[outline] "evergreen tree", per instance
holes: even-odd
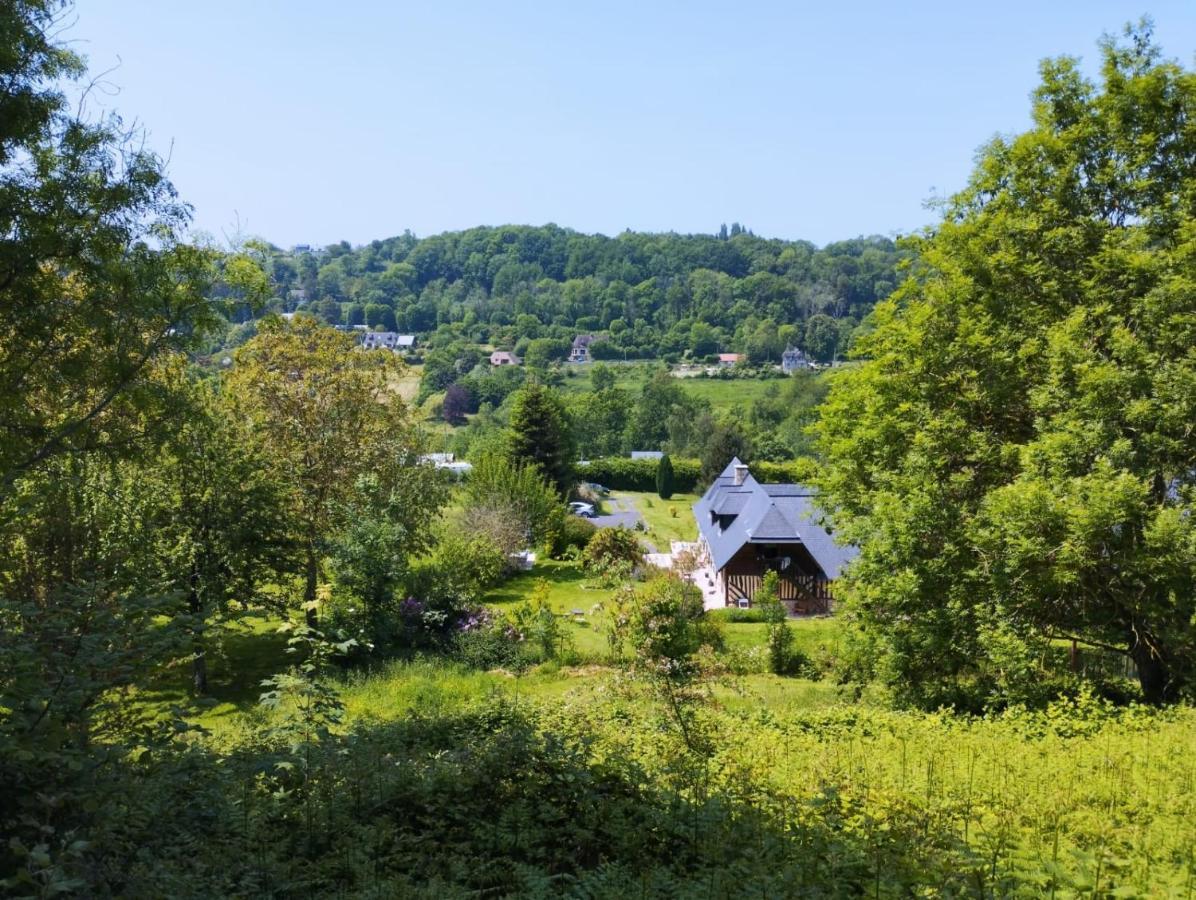
[[[674,492],[674,472],[670,457],[666,452],[659,460],[656,476],[656,487],[658,495],[661,499],[667,500],[671,498]]]
[[[553,390],[536,381],[528,384],[515,395],[511,412],[509,438],[509,452],[514,464],[529,463],[535,465],[563,496],[568,493],[573,483],[574,442],[569,417],[560,399]]]
[[[734,422],[727,422],[716,425],[701,454],[700,485],[708,485],[718,477],[732,459],[736,457],[745,462],[752,456],[750,442],[738,424]]]

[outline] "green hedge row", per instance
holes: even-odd
[[[651,459],[633,459],[622,457],[608,457],[591,460],[578,465],[578,474],[584,480],[618,490],[655,492],[656,488],[656,474],[658,461]],[[761,483],[770,483],[800,481],[803,466],[799,460],[785,463],[759,462],[750,464],[750,472]],[[675,490],[679,493],[703,493],[709,485],[699,483],[700,464],[698,460],[672,458]]]

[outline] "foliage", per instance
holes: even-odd
[[[562,629],[560,619],[548,603],[549,584],[542,578],[537,581],[529,599],[512,610],[509,615],[509,627],[518,635],[520,640],[526,640],[537,648],[542,660],[556,660],[568,649],[569,637]]]
[[[506,536],[496,544],[507,553],[512,553],[531,547],[552,548],[564,527],[565,509],[553,486],[547,482],[538,468],[527,464],[516,464],[498,454],[487,454],[476,460],[465,485],[463,522],[466,529],[474,533],[497,535],[514,535],[518,540],[512,545]]]
[[[597,530],[597,526],[587,519],[577,516],[570,515],[565,518],[553,549],[553,557],[560,558],[572,553],[580,555],[594,536]]]
[[[552,390],[537,382],[531,382],[515,394],[512,405],[509,428],[509,453],[515,466],[530,465],[536,467],[563,497],[567,495],[573,485],[573,466],[575,451],[569,417],[558,395]]]
[[[407,481],[406,471],[422,472],[428,490],[436,497],[431,467],[417,467],[421,445],[404,402],[391,388],[391,379],[403,369],[395,354],[357,352],[354,336],[333,330],[301,315],[288,324],[277,321],[264,322],[257,336],[236,351],[234,368],[228,377],[228,389],[268,440],[290,487],[305,580],[303,600],[310,624],[314,624],[321,557],[345,521],[344,514],[355,508],[360,477],[373,472],[381,480],[378,498],[385,499],[395,484]],[[408,532],[416,531],[427,508],[421,503],[415,520],[405,524]],[[419,496],[419,491],[403,490],[403,500]],[[392,505],[391,511],[402,516],[406,510]]]
[[[787,610],[779,598],[779,575],[774,571],[769,571],[764,575],[761,586],[754,597],[754,604],[762,610],[764,621],[768,624],[767,639],[767,648],[770,672],[777,675],[789,674],[794,667],[793,634],[788,625]]]
[[[630,569],[642,563],[643,552],[636,534],[623,526],[598,528],[588,542],[583,553],[583,560],[587,567],[597,571],[614,564],[623,563]]]
[[[435,352],[454,341],[508,348],[522,343],[531,349],[528,363],[540,366],[564,356],[578,332],[600,333],[602,339],[590,346],[595,359],[703,357],[730,348],[775,364],[786,343],[803,346],[810,332],[804,322],[819,314],[828,315],[844,334],[897,284],[896,265],[908,254],[883,237],[858,238],[817,248],[808,243],[759,238],[745,230],[734,236],[624,233],[612,238],[555,227],[501,226],[441,234],[420,239],[409,233],[354,248],[338,243],[316,253],[272,252],[273,285],[282,305],[295,282],[307,292],[306,307],[336,325],[364,306],[371,324],[431,335]],[[448,387],[435,366],[427,393]]]
[[[711,653],[722,646],[722,636],[716,624],[703,616],[702,595],[696,586],[673,576],[663,575],[636,587],[628,586],[618,595],[612,627],[612,646],[619,651],[630,651],[629,668],[662,704],[671,723],[678,729],[687,750],[705,755],[712,751],[712,737],[698,717],[697,710],[708,697],[709,684],[719,672]]]
[[[667,453],[662,456],[658,462],[656,477],[656,492],[661,499],[666,500],[671,498],[675,489],[673,464]]]
[[[1087,81],[1072,58],[1044,62],[1030,131],[985,147],[967,188],[951,200],[937,229],[915,243],[921,262],[895,296],[876,308],[873,331],[857,344],[864,361],[835,377],[817,429],[826,464],[817,477],[842,532],[864,550],[843,594],[879,656],[878,672],[903,699],[933,707],[946,702],[976,706],[1043,694],[1043,652],[1056,637],[1120,649],[1135,661],[1144,698],[1161,703],[1187,694],[1196,678],[1196,522],[1190,517],[1196,465],[1190,425],[1196,416],[1193,267],[1196,231],[1190,200],[1196,181],[1191,123],[1196,87],[1192,72],[1160,58],[1147,26],[1128,31],[1128,42],[1103,41],[1100,85]]]
[[[350,629],[363,649],[384,651],[399,639],[402,631],[398,607],[404,585],[410,584],[412,562],[431,547],[433,540],[432,524],[447,496],[443,481],[432,477],[426,467],[408,465],[360,476],[338,519],[345,524],[328,540],[328,562],[338,607],[337,626]]]
[[[745,463],[750,462],[754,456],[751,442],[740,425],[733,421],[716,424],[702,454],[700,462],[699,483],[703,485],[709,485],[720,475],[731,461],[736,458]]]
[[[441,535],[432,553],[414,563],[407,579],[408,592],[440,612],[446,621],[455,617],[457,612],[477,603],[485,591],[499,582],[509,566],[507,554],[483,535],[468,536],[453,529]]]

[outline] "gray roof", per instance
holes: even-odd
[[[735,469],[742,464],[736,457],[723,471],[693,508],[702,535],[708,545],[715,570],[721,570],[744,544],[803,544],[829,579],[837,578],[845,566],[859,554],[855,547],[839,545],[819,522],[820,512],[815,502],[813,489],[801,484],[761,484],[747,471],[741,485],[735,485]]]

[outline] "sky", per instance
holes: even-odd
[[[1196,53],[1196,1],[1054,2],[664,2],[519,2],[327,0],[79,0],[64,36],[104,78],[94,101],[142,124],[183,198],[194,206],[194,227],[217,237],[261,236],[279,245],[366,242],[411,230],[421,236],[480,225],[553,223],[587,232],[651,231],[712,232],[736,220],[760,235],[825,242],[867,234],[899,235],[934,221],[925,201],[964,186],[977,148],[996,134],[1025,130],[1041,58],[1075,55],[1095,74],[1098,39],[1149,13],[1164,54],[1192,67]]]

